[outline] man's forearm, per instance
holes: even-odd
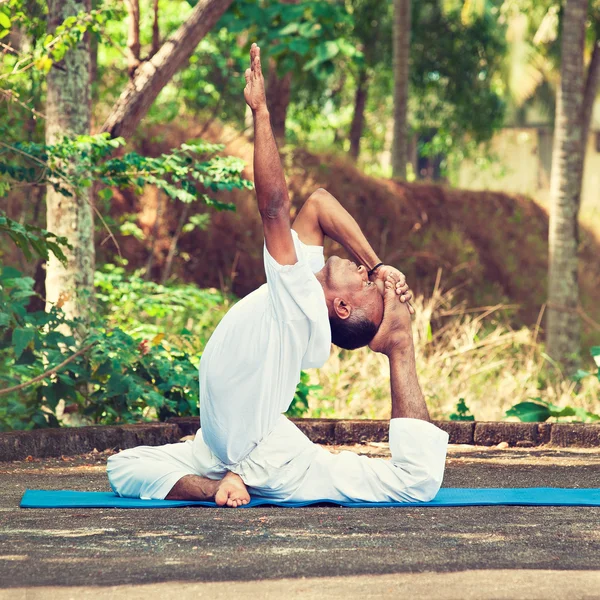
[[[391,418],[412,418],[430,421],[428,410],[417,378],[414,348],[411,341],[388,355],[390,365],[390,378],[392,402],[392,411]]]
[[[255,132],[254,143],[254,180],[259,210],[263,216],[276,217],[283,213],[289,215],[289,196],[279,154],[272,131],[268,110],[265,107],[253,112],[254,128]]]
[[[335,197],[323,189],[319,189],[314,195],[318,208],[317,213],[320,226],[324,234],[341,244],[357,263],[361,264],[371,269],[381,261],[367,240],[356,221],[338,201]]]

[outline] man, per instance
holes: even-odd
[[[200,398],[201,428],[193,441],[159,447],[137,447],[108,458],[108,477],[114,491],[123,496],[163,499],[215,500],[216,504],[237,507],[247,503],[251,494],[286,501],[323,499],[367,501],[428,501],[435,496],[442,482],[448,435],[430,423],[428,411],[417,379],[410,318],[410,291],[401,272],[382,264],[352,217],[323,189],[309,197],[291,228],[289,198],[267,108],[258,46],[254,43],[251,49],[251,68],[246,71],[245,98],[253,113],[255,133],[254,175],[257,198],[265,235],[264,258],[267,283],[237,303],[220,322],[204,350],[200,365]],[[283,414],[291,404],[301,369],[321,367],[329,357],[331,342],[348,349],[366,346],[389,357],[392,401],[390,428],[391,461],[366,458],[346,451],[335,455],[314,444]],[[334,256],[324,263],[322,246],[324,234],[341,243],[357,263]]]

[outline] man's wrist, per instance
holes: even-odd
[[[414,343],[411,335],[407,334],[405,338],[392,345],[385,354],[391,362],[396,361],[404,361],[414,359]]]
[[[270,117],[268,109],[266,104],[262,105],[256,109],[252,110],[253,116],[255,119],[258,118],[268,118]]]
[[[367,266],[368,270],[368,274],[369,278],[378,276],[377,275],[377,273],[380,268],[384,266],[383,262],[377,260],[373,267],[369,268]]]

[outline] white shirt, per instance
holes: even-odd
[[[238,464],[267,436],[272,433],[280,419],[292,402],[302,369],[321,367],[330,355],[331,333],[327,307],[323,290],[314,273],[324,267],[323,247],[319,246],[308,246],[301,242],[296,232],[291,230],[298,261],[293,265],[280,265],[269,253],[265,244],[263,253],[267,282],[233,306],[218,325],[205,348],[200,365],[200,408],[202,437],[213,453],[226,465]]]
[[[301,369],[322,366],[330,354],[331,333],[324,293],[314,274],[324,266],[323,247],[305,246],[292,229],[298,262],[290,266],[281,266],[263,249],[267,283],[235,305],[219,324],[206,347],[200,363],[200,399],[201,427],[193,441],[156,447],[134,447],[108,459],[108,472],[111,485],[121,496],[164,499],[178,480],[190,473],[218,480],[229,470],[241,476],[251,494],[281,500],[300,501],[318,499],[370,501],[426,501],[434,497],[442,482],[448,435],[429,422],[407,418],[391,419],[389,432],[391,461],[369,458],[349,452],[333,454],[313,443],[290,421],[283,416],[294,396]]]

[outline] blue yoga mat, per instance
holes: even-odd
[[[600,488],[575,489],[559,488],[442,488],[434,500],[426,503],[418,502],[346,502],[323,499],[303,502],[282,502],[254,496],[249,503],[241,508],[249,508],[268,505],[293,508],[319,504],[327,504],[346,507],[365,508],[404,507],[417,506],[421,507],[510,505],[525,506],[600,506]],[[20,508],[170,508],[192,506],[216,507],[215,502],[170,500],[144,500],[132,498],[122,498],[111,492],[87,492],[64,490],[26,490],[20,504]]]

